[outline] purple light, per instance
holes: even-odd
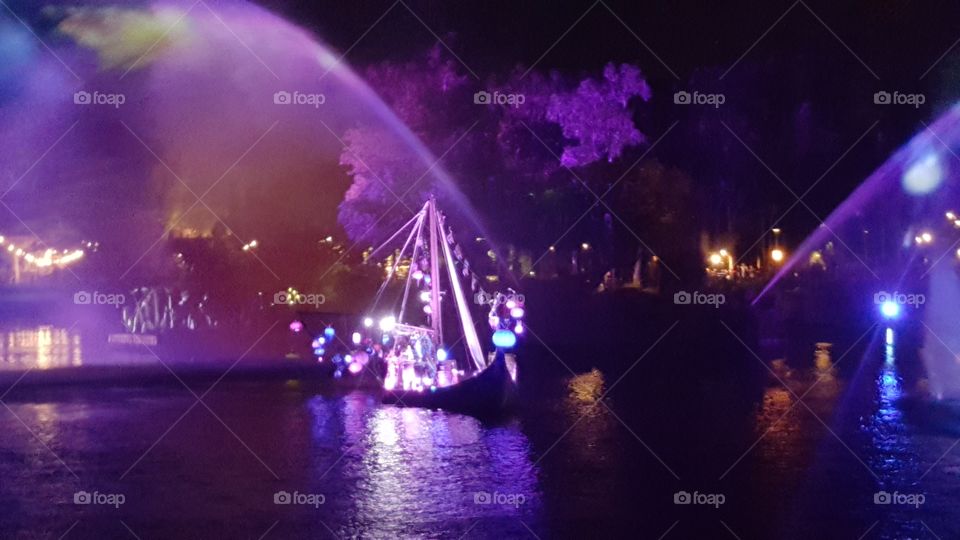
[[[525,313],[524,309],[520,307],[515,307],[510,310],[510,314],[512,318],[519,319],[523,317]]]
[[[289,329],[294,333],[299,333],[303,330],[304,326],[302,322],[298,320],[293,320],[289,325]]]
[[[518,321],[515,327],[514,332],[515,334],[520,335],[524,332],[524,328],[521,322]]]
[[[363,367],[359,362],[349,363],[348,369],[350,373],[355,375],[359,373],[363,368]]]

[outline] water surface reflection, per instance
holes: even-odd
[[[0,329],[0,370],[46,369],[64,367],[75,367],[83,365],[83,350],[80,332],[73,329],[46,325],[27,328]]]

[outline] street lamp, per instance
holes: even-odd
[[[770,253],[771,259],[776,263],[782,263],[785,258],[785,254],[783,250],[778,248],[774,248]]]

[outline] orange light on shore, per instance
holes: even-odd
[[[773,249],[770,254],[772,260],[777,263],[781,263],[785,258],[785,252],[781,249]]]

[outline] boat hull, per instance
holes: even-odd
[[[507,413],[515,406],[517,398],[517,385],[514,375],[517,370],[509,368],[507,356],[504,352],[498,350],[492,363],[477,375],[453,385],[426,392],[385,391],[383,398],[384,403],[413,407],[450,410],[482,417],[489,416],[497,416]]]

